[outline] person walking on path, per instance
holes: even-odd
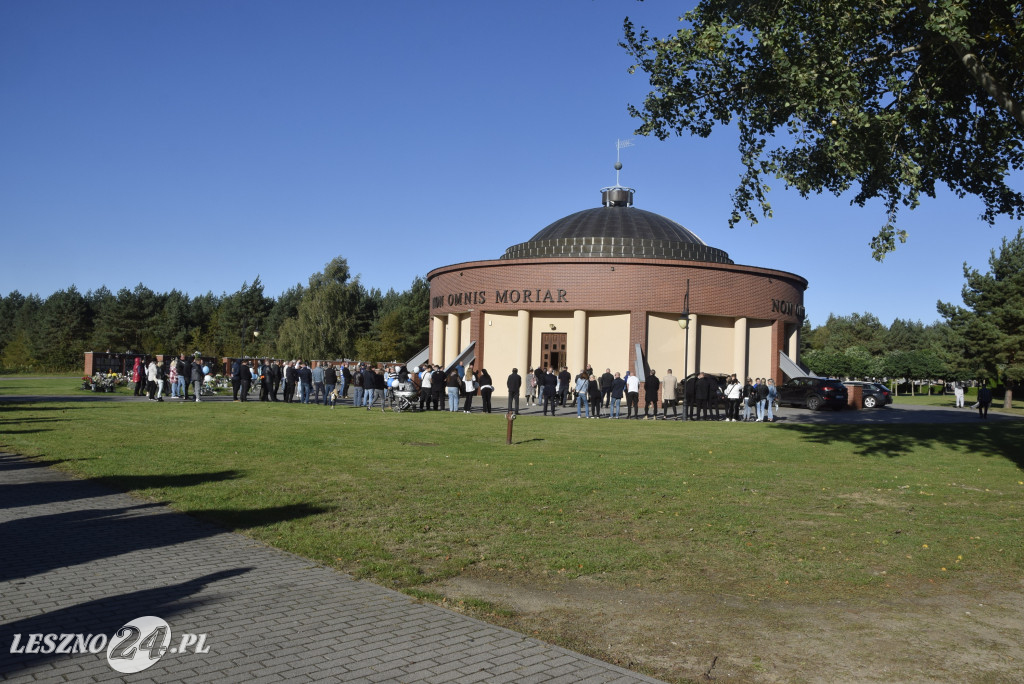
[[[984,380],[978,391],[978,403],[979,417],[982,419],[987,419],[988,410],[993,398],[992,390],[988,386],[988,381]]]

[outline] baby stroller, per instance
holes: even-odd
[[[417,394],[414,388],[408,383],[401,383],[396,381],[389,390],[389,400],[392,410],[396,412],[414,411],[417,407]]]

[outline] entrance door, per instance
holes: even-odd
[[[566,362],[566,349],[567,333],[541,333],[541,361],[544,368],[550,367],[555,368],[556,373]]]

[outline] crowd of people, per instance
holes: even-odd
[[[660,404],[662,420],[680,419],[679,406],[683,405],[688,420],[775,422],[777,394],[773,379],[749,378],[742,385],[735,374],[722,378],[701,372],[682,381],[674,376],[671,368],[660,379],[655,369],[650,370],[643,381],[633,373],[612,373],[609,367],[599,377],[589,365],[573,377],[566,368],[529,368],[523,389],[526,405],[543,406],[543,415],[555,415],[558,408],[574,407],[578,418],[600,419],[604,408],[608,418],[621,419],[622,400],[626,401],[626,419],[640,419],[640,388],[643,383],[644,407],[643,420],[658,420]],[[518,409],[519,393],[513,390],[513,382],[519,388],[519,381],[509,378],[509,410]],[[739,418],[741,404],[743,408],[743,419]]]
[[[688,420],[739,422],[775,422],[777,394],[773,379],[749,378],[742,384],[734,374],[724,378],[701,372],[682,381],[674,376],[671,368],[662,378],[652,368],[642,382],[636,374],[605,371],[599,376],[589,364],[573,377],[566,367],[530,368],[523,375],[514,367],[506,380],[507,411],[519,413],[521,405],[543,407],[543,415],[555,415],[560,410],[575,408],[577,418],[640,419],[640,386],[644,391],[644,420],[661,420],[680,419],[679,407],[682,403]],[[403,365],[395,364],[376,367],[366,363],[308,362],[301,360],[237,360],[232,361],[227,376],[233,401],[248,402],[251,394],[260,401],[312,404],[334,407],[351,399],[351,406],[361,408],[383,407],[401,397],[403,404],[423,410],[472,413],[476,396],[480,396],[482,413],[491,413],[494,382],[487,370],[460,363],[447,371],[440,365],[427,363],[410,369]],[[169,399],[188,400],[190,387],[193,401],[201,401],[210,370],[201,360],[183,355],[166,362],[136,358],[131,377],[135,395],[163,402],[167,387]],[[622,416],[623,399],[626,404],[626,416]]]

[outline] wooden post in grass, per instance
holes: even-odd
[[[513,422],[516,418],[516,414],[512,411],[508,411],[506,414],[507,424],[507,433],[506,444],[511,446],[512,442]]]

